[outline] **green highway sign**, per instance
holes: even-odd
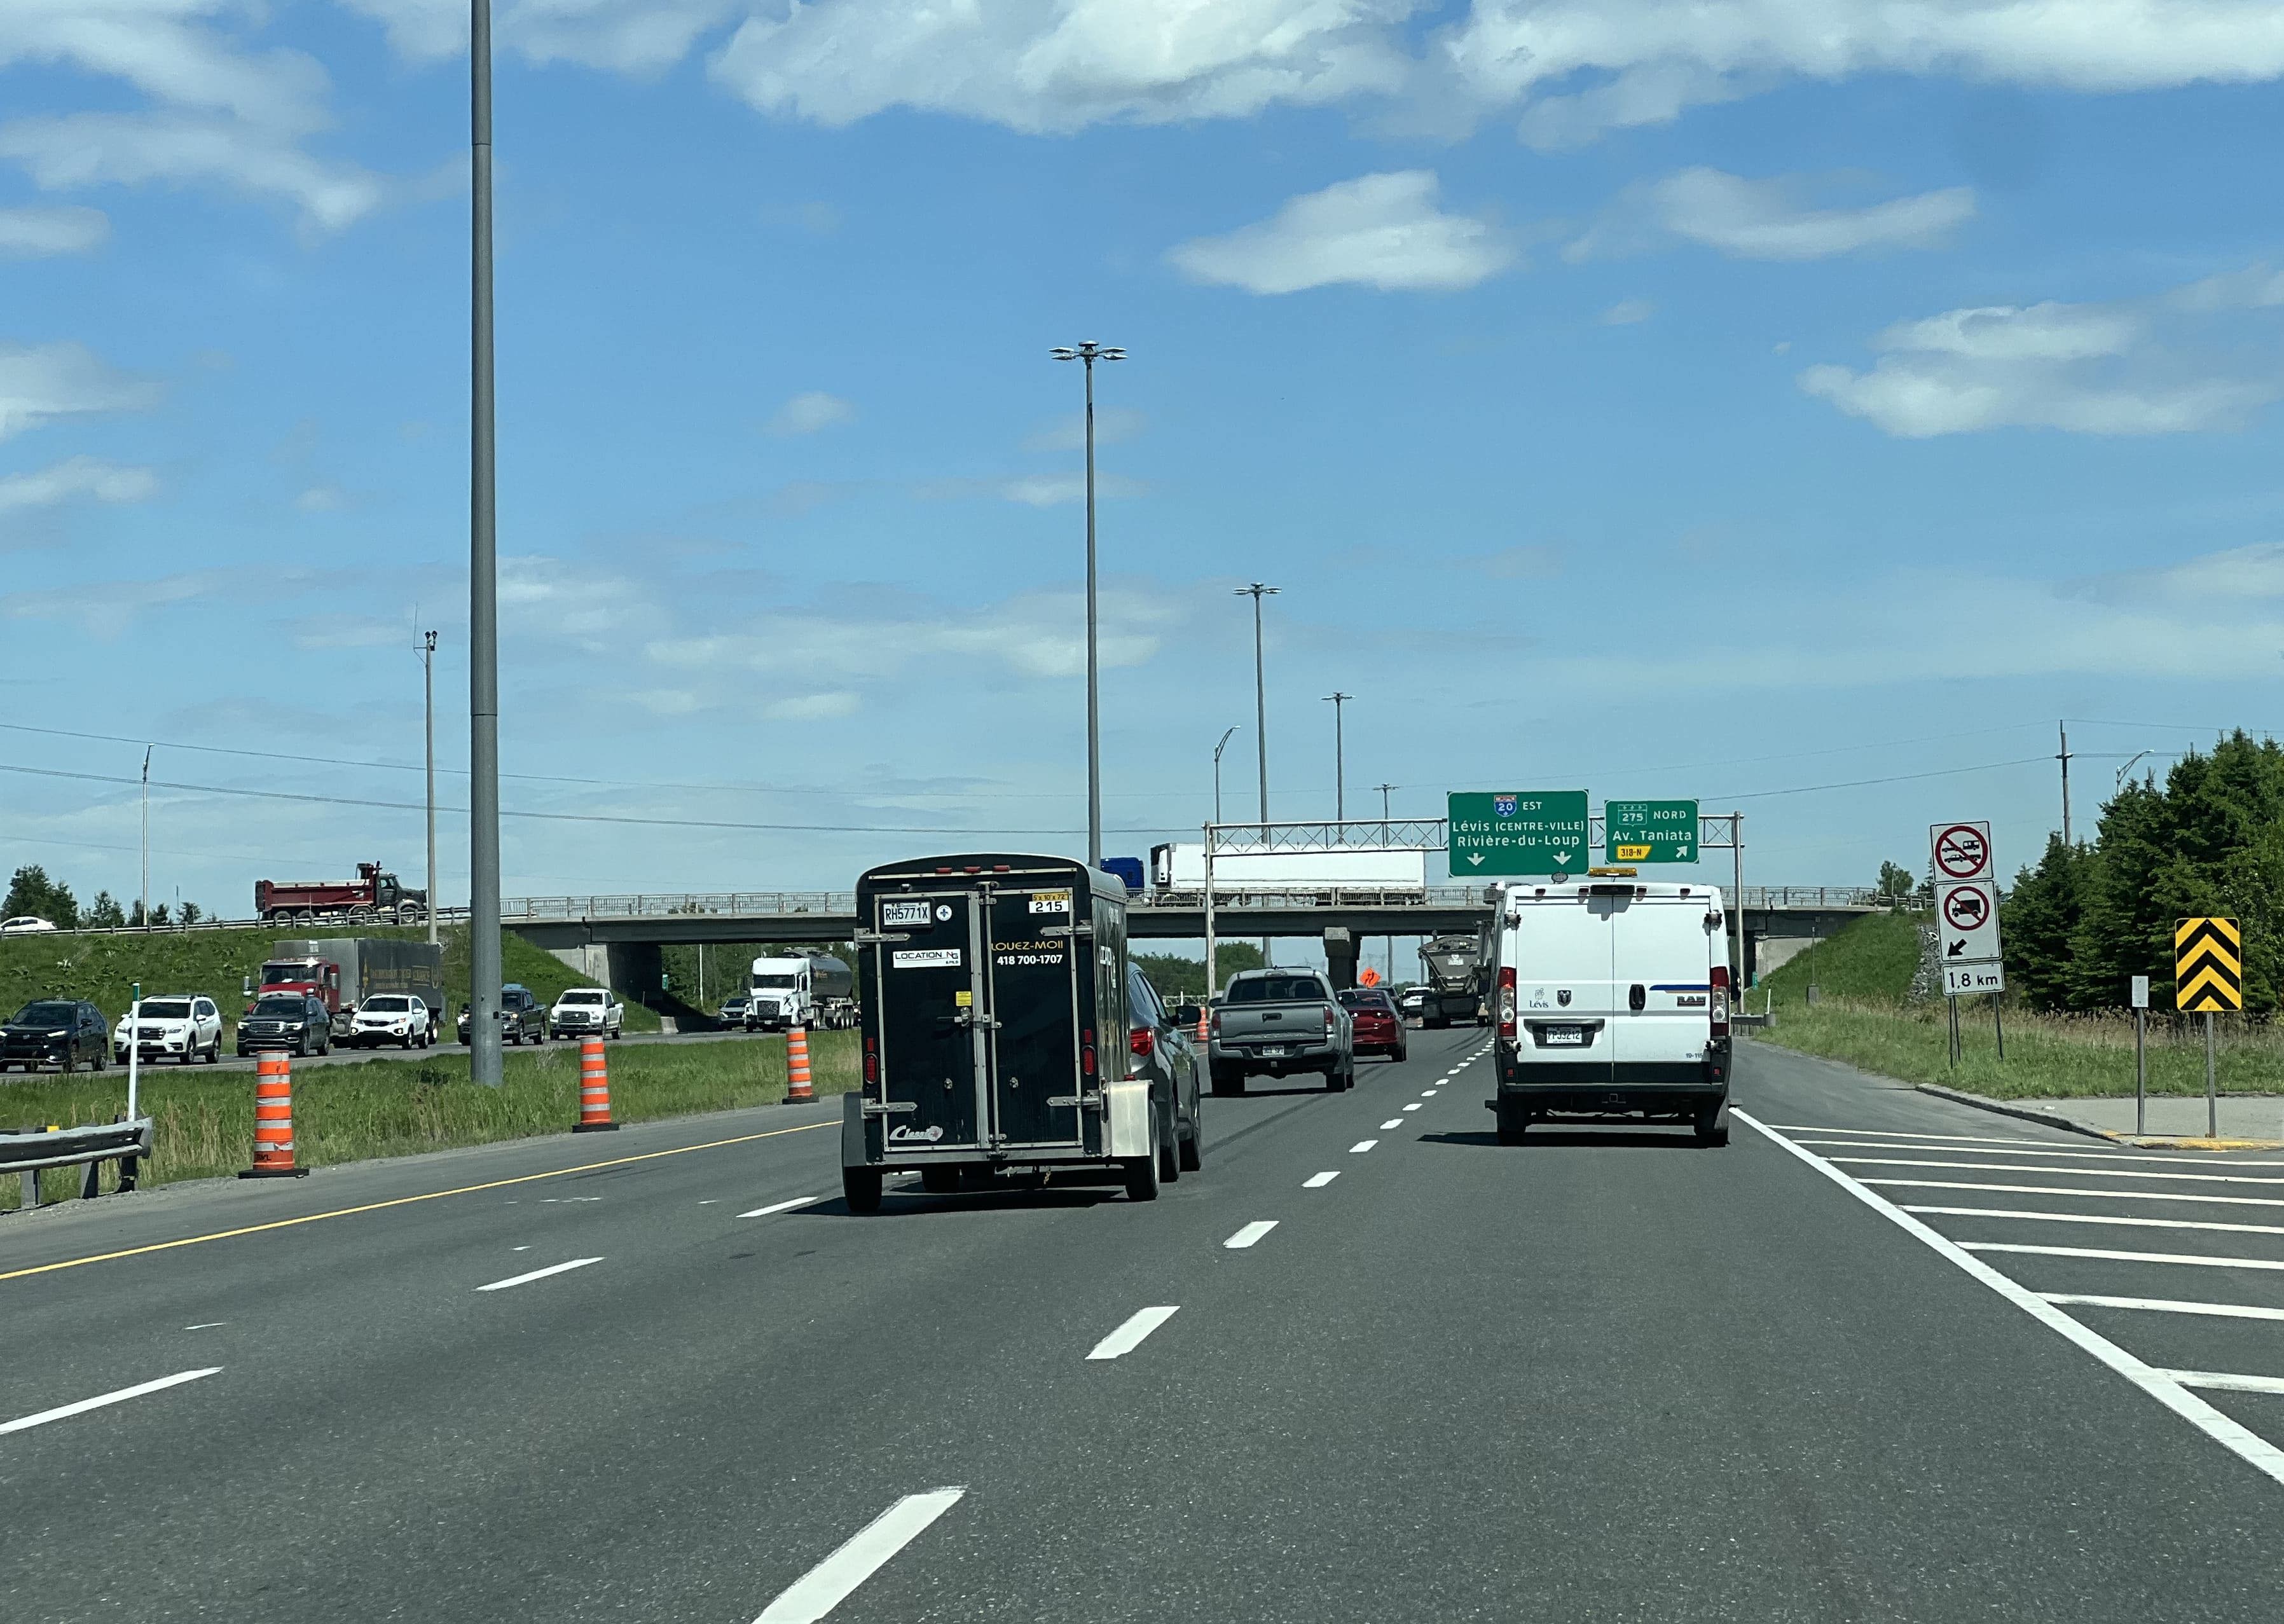
[[[1452,875],[1500,877],[1570,874],[1583,871],[1590,862],[1588,792],[1583,791],[1451,792],[1448,797],[1450,869]]]
[[[1607,802],[1605,814],[1607,862],[1621,864],[1695,862],[1699,855],[1699,802],[1693,800],[1635,800]]]

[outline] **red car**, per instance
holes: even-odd
[[[1381,1053],[1399,1063],[1408,1058],[1407,1028],[1389,993],[1377,988],[1354,988],[1338,993],[1339,1003],[1350,1013],[1354,1029],[1354,1052],[1358,1058],[1369,1053]]]

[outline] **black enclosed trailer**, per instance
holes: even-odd
[[[864,1086],[845,1098],[842,1144],[844,1191],[852,1211],[877,1210],[887,1172],[919,1168],[927,1189],[951,1190],[969,1177],[1013,1167],[1084,1167],[1120,1174],[1137,1199],[1155,1198],[1160,1142],[1170,1143],[1174,1124],[1160,1120],[1148,1078],[1128,1074],[1126,887],[1122,878],[1068,858],[1025,855],[971,854],[889,863],[863,874],[856,886]]]

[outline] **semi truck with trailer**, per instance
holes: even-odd
[[[829,1030],[855,1025],[856,1018],[854,975],[843,960],[828,956],[759,956],[751,962],[748,988],[749,999],[744,1021],[746,1030],[786,1030],[796,1027]]]
[[[246,991],[249,1010],[259,996],[272,993],[308,993],[325,1005],[336,1039],[347,1039],[358,1005],[374,993],[406,994],[419,997],[430,1011],[432,1031],[446,1025],[442,946],[392,939],[340,938],[279,941],[262,965],[257,980],[250,977]]]
[[[1428,939],[1419,950],[1427,982],[1427,994],[1421,1011],[1424,1027],[1443,1028],[1454,1023],[1478,1024],[1485,1019],[1486,964],[1488,956],[1483,940],[1474,933],[1451,933]]]
[[[255,881],[254,900],[256,917],[269,922],[287,922],[343,919],[359,923],[389,920],[401,924],[421,923],[427,917],[428,900],[426,891],[405,887],[395,873],[385,871],[378,863],[360,863],[355,880]]]

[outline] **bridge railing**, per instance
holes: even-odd
[[[1290,885],[1216,885],[1216,909],[1248,908],[1401,907],[1437,908],[1482,906],[1486,901],[1484,887],[1478,886],[1391,888],[1360,886],[1315,886]],[[1203,887],[1195,886],[1130,894],[1129,909],[1168,908],[1195,909],[1203,906]]]
[[[794,916],[802,914],[853,915],[856,906],[854,891],[776,892],[688,894],[620,894],[503,899],[502,920],[513,922],[708,915]]]
[[[1889,906],[1892,900],[1872,886],[1745,886],[1742,894],[1743,905],[1749,910],[1824,908],[1837,909],[1869,909]]]

